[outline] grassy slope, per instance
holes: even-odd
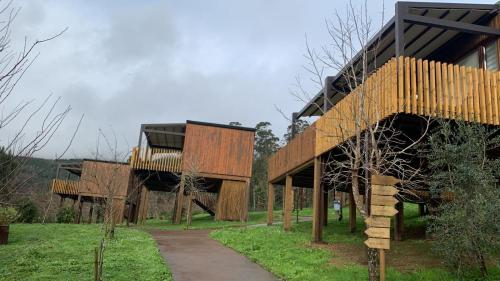
[[[281,226],[244,228],[233,229],[229,228],[212,232],[211,236],[226,245],[244,254],[254,261],[260,264],[278,276],[287,280],[367,280],[367,267],[356,263],[335,265],[331,262],[341,258],[336,256],[335,252],[325,247],[311,247],[310,239],[311,235],[311,222],[303,222],[294,226],[291,232],[282,231]],[[354,245],[360,246],[366,238],[361,230],[365,227],[358,215],[357,227],[358,231],[354,234],[348,233],[348,210],[344,209],[344,221],[339,222],[332,217],[324,233],[324,239],[327,243]],[[393,268],[388,268],[388,280],[454,280],[444,269],[434,267],[432,268],[423,268],[402,274]],[[398,252],[398,248],[403,249],[422,255],[422,259],[430,259],[435,258],[430,251],[431,242],[419,239],[412,240],[408,239],[400,245],[393,245],[392,253],[397,255],[397,259],[404,260],[409,258],[402,252]],[[416,206],[408,205],[405,209],[405,225],[410,231],[421,226],[423,221],[416,215]],[[493,268],[491,272],[490,280],[496,280],[500,275],[498,268]],[[302,213],[307,214],[308,210]],[[359,251],[363,251],[362,247]]]
[[[33,224],[13,224],[10,229],[9,245],[0,246],[0,280],[93,280],[93,267],[94,247],[99,244],[99,225]],[[171,275],[157,249],[154,241],[147,233],[132,229],[118,228],[116,232],[116,239],[109,242],[105,257],[104,280],[171,280]]]

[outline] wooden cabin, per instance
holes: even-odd
[[[145,219],[148,207],[148,193],[152,190],[176,193],[176,197],[172,221],[180,224],[183,210],[187,202],[187,213],[191,212],[193,202],[218,220],[233,220],[246,221],[248,214],[249,184],[252,170],[254,137],[254,129],[242,127],[192,121],[185,123],[161,124],[141,124],[138,146],[133,149],[130,165],[135,177],[134,182],[130,187],[141,187],[134,190],[129,190],[128,213],[130,220],[137,223]]]
[[[92,220],[94,209],[98,208],[102,208],[113,213],[115,223],[122,223],[124,217],[125,205],[131,174],[130,166],[126,163],[113,162],[87,159],[71,162],[66,162],[59,164],[56,177],[52,183],[52,192],[61,196],[61,206],[65,199],[69,199],[73,200],[76,211],[76,223],[82,222],[82,210],[85,204],[89,204],[89,211],[88,220]],[[67,171],[65,179],[59,178],[62,170]],[[112,203],[106,203],[106,200],[112,200]]]
[[[352,119],[348,118],[352,112],[352,105],[362,91],[370,102],[367,106],[374,124],[378,122],[392,121],[399,131],[409,136],[418,136],[423,131],[422,116],[435,119],[462,120],[493,126],[500,126],[500,39],[500,18],[498,5],[435,3],[396,2],[395,15],[373,38],[365,47],[370,51],[367,59],[370,75],[363,84],[351,91],[346,85],[346,75],[342,72],[326,79],[325,87],[301,110],[293,114],[292,122],[303,117],[316,117],[317,119],[309,128],[297,135],[269,159],[269,187],[268,224],[272,224],[274,188],[284,186],[285,228],[290,227],[292,199],[292,187],[313,188],[313,241],[321,241],[323,228],[327,215],[328,197],[324,195],[334,187],[324,181],[322,176],[327,172],[324,164],[329,157],[334,157],[340,146],[354,136]],[[397,240],[403,238],[403,203],[397,203],[399,212],[395,219],[394,236]],[[355,203],[350,199],[350,229],[355,229]],[[350,186],[339,181],[334,188],[350,194]],[[429,193],[424,189],[419,191],[421,196],[414,202],[425,203]],[[354,57],[349,65],[360,65],[361,54]]]

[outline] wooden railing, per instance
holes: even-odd
[[[303,164],[314,158],[315,148],[315,139],[316,135],[315,128],[315,124],[313,124],[296,136],[284,147],[278,150],[274,155],[269,158],[268,164],[269,176],[268,174],[269,179],[273,180],[294,168]]]
[[[70,180],[54,179],[53,178],[52,185],[52,191],[53,193],[69,195],[78,195],[79,191],[79,181]]]
[[[140,148],[135,147],[132,152],[130,164],[133,169],[148,170],[162,171],[171,172],[181,172],[182,166],[182,154],[180,150],[167,149],[159,148],[149,148],[149,147],[138,149]]]
[[[320,118],[315,123],[315,130],[311,132],[305,132],[295,138],[302,143],[312,140],[312,146],[316,156],[323,154],[355,135],[355,122],[362,120],[360,124],[362,129],[372,125],[393,115],[401,113],[450,119],[456,119],[494,125],[500,125],[500,72],[412,58],[408,57],[393,58],[368,77],[364,82],[342,99]],[[297,148],[296,144],[292,141],[269,159],[269,177],[271,181],[300,166],[311,155],[296,152]],[[360,106],[364,107],[365,116],[359,118]]]

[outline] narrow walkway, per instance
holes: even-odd
[[[210,230],[192,230],[188,231],[152,231],[151,233],[157,242],[161,253],[172,270],[174,281],[187,281],[196,280],[213,281],[246,280],[273,281],[277,280],[273,275],[238,253],[222,245],[208,236]]]

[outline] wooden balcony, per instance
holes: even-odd
[[[299,167],[308,159],[323,154],[354,136],[355,130],[355,116],[359,115],[360,105],[366,108],[361,126],[366,127],[399,113],[449,119],[456,119],[493,125],[500,125],[500,72],[412,58],[408,57],[401,57],[392,59],[367,78],[364,83],[343,98],[311,126],[311,130],[305,131],[271,157],[269,161],[269,177],[271,181]],[[298,150],[297,145],[306,145],[306,149]],[[314,153],[311,157],[311,145]]]
[[[70,180],[54,179],[53,178],[52,185],[52,192],[57,194],[64,195],[78,195],[79,191],[79,181]]]
[[[158,148],[152,148],[148,147],[142,148],[135,147],[132,152],[130,164],[133,169],[142,170],[147,170],[162,171],[169,172],[180,173],[182,169],[182,151],[178,150]]]

